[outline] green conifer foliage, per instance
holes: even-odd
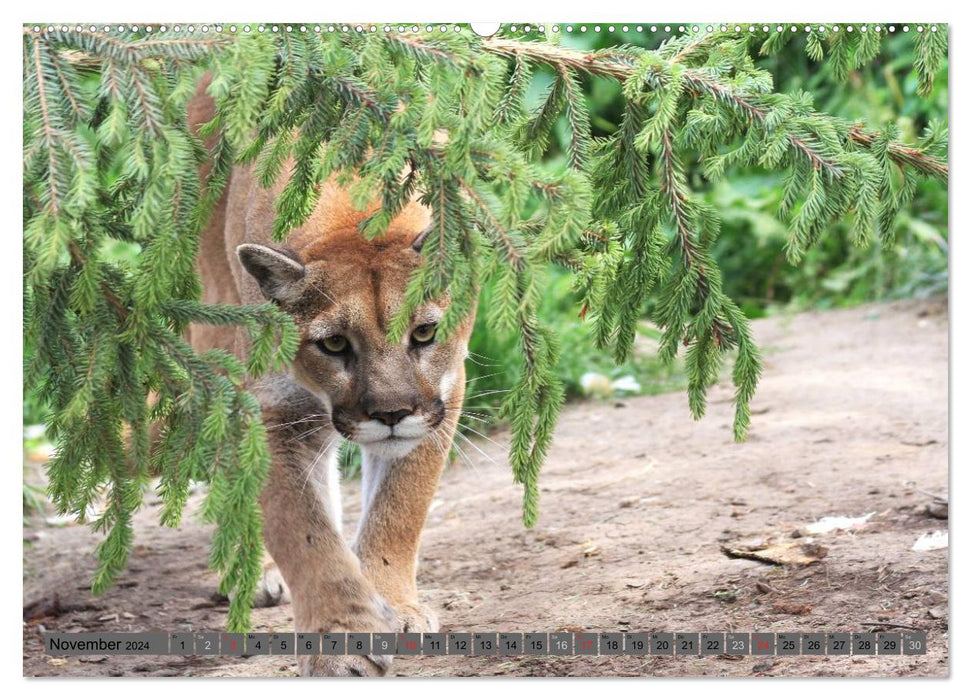
[[[490,329],[519,336],[523,367],[502,408],[512,427],[510,460],[515,480],[524,486],[523,521],[532,526],[538,515],[538,476],[564,396],[555,374],[557,339],[537,313],[550,263],[571,268],[598,345],[621,361],[631,352],[637,323],[645,314],[663,330],[660,354],[671,359],[684,347],[690,411],[703,417],[706,393],[727,358],[733,358],[736,439],[744,439],[761,362],[745,316],[726,294],[712,250],[720,219],[693,191],[687,168],[700,162],[704,177],[714,181],[736,166],[757,166],[787,174],[781,217],[791,225],[787,253],[794,264],[837,220],[850,217],[857,243],[891,242],[892,221],[922,176],[946,179],[946,125],[933,125],[919,145],[900,144],[892,128],[875,131],[816,112],[808,94],[779,94],[751,56],[800,39],[813,60],[828,60],[841,75],[875,58],[881,33],[771,34],[719,31],[671,39],[655,52],[631,46],[584,54],[545,40],[481,39],[464,27],[462,32],[351,31],[242,31],[108,34],[80,29],[24,30],[25,383],[49,406],[48,424],[59,449],[49,468],[51,497],[61,512],[90,518],[105,533],[94,591],[104,590],[124,566],[132,545],[131,520],[153,475],[159,475],[164,525],[178,524],[193,480],[209,482],[203,515],[218,525],[210,559],[233,598],[228,627],[248,628],[248,605],[260,574],[261,520],[257,499],[270,461],[259,407],[243,380],[287,365],[298,342],[293,324],[272,305],[230,307],[202,304],[194,262],[199,232],[236,163],[253,161],[264,186],[284,177],[283,166],[291,156],[295,166],[278,204],[274,235],[281,239],[306,220],[327,177],[341,177],[362,207],[376,192],[384,206],[361,226],[364,236],[379,237],[415,193],[432,211],[432,228],[390,335],[400,338],[415,307],[448,291],[452,302],[439,328],[446,335],[475,307],[481,284],[495,282]],[[588,74],[622,82],[627,109],[616,134],[594,139],[580,80]],[[251,338],[247,365],[221,352],[195,353],[181,337],[189,322],[241,326]],[[218,114],[202,131],[216,140],[209,153],[187,128],[184,107],[207,70]],[[920,89],[929,90],[947,54],[946,27],[914,35]],[[539,162],[561,117],[569,132],[568,167],[553,173]],[[554,81],[537,109],[526,106],[527,85],[539,66],[553,69]],[[121,262],[108,251],[119,241],[138,249],[137,263]],[[200,182],[198,167],[207,158],[214,163],[207,181]]]

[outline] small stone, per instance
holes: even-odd
[[[768,658],[758,662],[753,665],[752,672],[755,673],[763,673],[768,671],[773,668],[775,664],[775,659]]]
[[[82,656],[78,659],[80,663],[89,664],[100,664],[105,662],[108,660],[108,656]]]
[[[737,599],[737,594],[735,590],[719,589],[714,592],[714,597],[721,602],[726,603],[734,603]]]

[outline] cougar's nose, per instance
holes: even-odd
[[[394,411],[377,411],[369,413],[369,418],[379,421],[387,426],[392,427],[398,423],[404,418],[414,412],[410,409],[405,408]]]

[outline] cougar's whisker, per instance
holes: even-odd
[[[456,436],[459,436],[467,442],[469,446],[470,446],[477,451],[484,457],[494,464],[498,466],[499,463],[490,455],[485,452],[469,438],[460,432],[456,432]]]
[[[448,455],[447,455],[449,444],[446,438],[437,430],[430,432],[429,435],[439,453],[447,459]]]
[[[487,436],[482,433],[477,431],[469,426],[465,426],[467,430],[473,433],[486,440],[492,444],[498,447],[502,448],[504,447]]]
[[[292,438],[292,440],[301,440],[323,429],[326,425],[322,425],[305,432]]]
[[[337,302],[335,299],[322,289],[315,283],[311,283],[312,288],[319,293],[326,299],[336,306]]]
[[[482,362],[476,359],[470,355],[466,357],[467,360],[478,366],[485,367],[497,367],[501,365],[492,363],[488,363]]]
[[[496,389],[482,392],[466,397],[468,400],[472,400],[480,398],[486,396],[496,394],[502,394],[507,393],[511,390],[507,389]]]
[[[458,412],[459,414],[459,419],[464,417],[480,421],[484,423],[489,423],[488,419],[472,414],[467,413],[469,412],[464,412],[460,409],[446,409],[447,411]]]
[[[468,384],[475,381],[489,378],[497,376],[505,372],[496,372],[490,374],[479,376],[474,377],[467,379],[465,383]]]
[[[293,421],[264,426],[268,430],[273,430],[280,429],[294,425],[319,419],[322,420],[327,418],[328,414],[312,414]]]
[[[315,471],[316,466],[322,456],[326,453],[337,438],[334,437],[322,446],[309,466],[302,486],[300,492],[301,497],[305,492],[306,488]]]
[[[451,443],[439,427],[430,432],[429,436],[432,440],[435,446],[443,456],[448,457],[447,452]]]
[[[474,462],[470,459],[468,455],[461,447],[457,442],[453,440],[452,445],[461,458],[479,475],[480,472]]]
[[[446,410],[464,410],[472,407],[464,407],[461,405],[445,405]],[[472,413],[472,415],[477,415],[481,416],[484,414]]]
[[[499,420],[497,413],[499,407],[447,407],[445,409],[453,412],[458,411],[468,412],[472,408],[478,409],[481,412],[472,412],[471,415],[473,415],[492,420],[497,421]]]

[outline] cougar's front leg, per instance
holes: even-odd
[[[461,394],[456,401],[447,402],[449,408],[441,425],[407,456],[392,461],[370,455],[362,447],[362,516],[354,547],[366,576],[394,609],[397,630],[408,632],[433,632],[439,630],[437,617],[431,609],[419,603],[416,576],[421,533],[451,446],[461,403]]]
[[[341,535],[336,455],[338,440],[323,410],[293,412],[292,405],[267,406],[264,401],[264,421],[267,426],[273,464],[260,500],[264,513],[264,533],[267,549],[277,564],[291,593],[296,632],[364,632],[393,631],[395,622],[392,611],[363,574],[358,560]],[[298,661],[302,675],[384,675],[390,667],[391,658],[386,656],[301,656]]]

